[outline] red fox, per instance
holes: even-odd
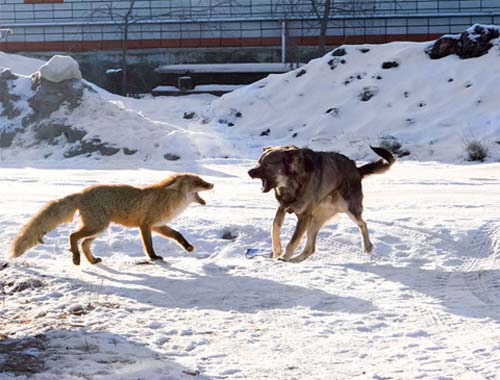
[[[81,247],[88,261],[92,264],[100,263],[102,258],[94,257],[90,249],[92,241],[113,222],[129,227],[139,227],[145,250],[151,260],[163,260],[153,249],[151,232],[153,231],[165,237],[175,240],[188,252],[192,252],[194,248],[179,232],[164,224],[170,221],[185,210],[190,203],[195,202],[205,206],[205,201],[199,196],[198,192],[212,189],[214,185],[193,174],[176,174],[158,183],[143,188],[139,188],[127,185],[98,185],[87,188],[82,191],[48,203],[24,226],[13,242],[10,257],[17,257],[36,245],[43,242],[43,236],[61,224],[71,222],[77,210],[80,214],[81,225],[79,229],[70,235],[70,249],[73,255],[73,264],[80,265],[80,254],[78,246],[79,241],[83,239]]]

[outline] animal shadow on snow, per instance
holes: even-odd
[[[371,302],[358,298],[333,294],[317,289],[260,278],[229,274],[225,268],[212,264],[204,265],[203,275],[170,267],[165,267],[165,274],[157,275],[142,273],[123,273],[100,264],[98,272],[85,271],[89,274],[105,280],[106,284],[103,288],[103,292],[110,293],[133,299],[138,302],[152,305],[163,308],[180,308],[189,309],[193,308],[226,311],[236,311],[244,313],[253,313],[261,310],[282,309],[288,309],[300,306],[323,312],[341,311],[355,313],[367,313],[375,309]],[[182,277],[169,277],[169,273],[181,272]]]
[[[10,338],[0,340],[0,373],[7,374],[8,378],[15,376],[31,376],[39,373],[45,378],[55,379],[60,378],[62,373],[71,378],[92,378],[134,380],[141,378],[147,378],[152,380],[171,379],[192,379],[196,374],[196,379],[209,380],[207,376],[201,375],[173,361],[169,358],[139,343],[127,340],[124,336],[107,332],[95,332],[84,329],[75,330],[53,329],[37,335],[14,339]]]
[[[435,299],[451,313],[460,316],[475,318],[490,318],[500,322],[500,270],[488,270],[464,271],[460,270],[448,272],[447,271],[423,269],[414,264],[402,267],[385,264],[381,265],[372,263],[368,264],[351,263],[340,266],[353,270],[374,274],[392,282],[398,282],[407,287]]]

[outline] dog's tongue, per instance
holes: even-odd
[[[205,199],[204,201],[201,197],[200,197],[198,193],[195,193],[195,201],[200,204],[202,205],[206,205]]]

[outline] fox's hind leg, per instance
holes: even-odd
[[[89,246],[92,241],[96,236],[98,234],[104,230],[108,226],[103,226],[100,228],[90,228],[84,225],[79,230],[75,232],[70,235],[70,249],[73,255],[73,262],[76,266],[80,264],[80,253],[78,247],[78,243],[80,239],[87,238],[82,245],[82,248],[85,255],[90,263],[94,264],[102,260],[99,258],[95,258],[90,251]]]
[[[102,260],[101,258],[93,256],[92,251],[91,253],[90,247],[91,243],[95,240],[96,236],[88,238],[87,238],[83,241],[81,245],[83,252],[89,263],[94,264],[101,262]]]

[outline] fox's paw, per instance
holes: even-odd
[[[80,255],[78,254],[73,254],[73,258],[72,260],[74,265],[80,265]]]
[[[188,245],[185,247],[186,251],[191,252],[195,251],[195,247],[189,244],[190,245]]]
[[[94,260],[93,260],[89,263],[93,264],[97,264],[102,262],[102,259],[99,257],[95,257]]]

